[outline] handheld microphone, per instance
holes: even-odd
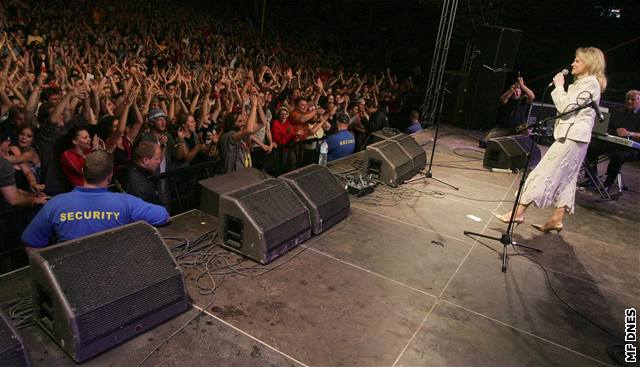
[[[589,105],[589,106],[595,110],[597,118],[598,118],[599,122],[603,122],[604,121],[604,117],[600,110],[598,105],[596,101],[592,99]]]
[[[569,73],[568,69],[563,69],[561,72],[563,76],[565,76],[569,74]],[[552,82],[548,84],[548,88],[549,87],[553,86],[553,80]]]

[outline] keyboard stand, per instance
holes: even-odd
[[[604,201],[608,201],[612,200],[612,199],[609,193],[602,182],[597,176],[589,167],[587,160],[585,159],[583,162],[583,168],[589,178]]]

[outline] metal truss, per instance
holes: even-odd
[[[444,0],[438,30],[428,81],[425,95],[422,107],[422,119],[423,123],[429,125],[434,124],[437,116],[439,103],[442,96],[441,89],[452,33],[454,27],[456,11],[458,6],[458,0]]]

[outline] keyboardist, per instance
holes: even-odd
[[[610,161],[607,168],[607,176],[604,182],[604,186],[608,189],[612,187],[624,162],[640,159],[640,149],[629,148],[622,145],[595,139],[590,143],[586,158],[590,165],[591,171],[597,175],[597,165],[598,157],[602,155],[607,155]],[[640,142],[640,91],[636,90],[629,90],[625,96],[625,108],[616,111],[612,111],[609,124],[609,134],[615,136]]]

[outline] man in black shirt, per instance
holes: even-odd
[[[158,192],[158,188],[157,181],[152,180],[153,174],[157,172],[162,159],[162,150],[158,144],[148,141],[141,141],[135,149],[133,160],[128,167],[127,176],[127,182],[125,187],[125,191],[130,194],[138,197],[149,203],[166,206],[167,203],[163,203]]]
[[[480,147],[485,147],[487,139],[518,134],[526,131],[527,119],[527,115],[531,104],[535,98],[534,93],[525,84],[522,77],[518,77],[517,82],[513,85],[500,98],[500,106],[496,123],[497,127],[488,132],[480,143]]]

